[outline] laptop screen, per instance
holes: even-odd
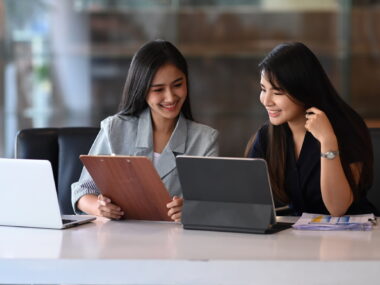
[[[199,227],[219,229],[234,228],[238,228],[242,231],[251,228],[253,232],[260,229],[266,229],[275,223],[275,212],[269,177],[266,163],[264,159],[241,158],[211,157],[181,156],[177,156],[177,166],[184,199],[183,222],[185,227],[189,224],[195,228]]]

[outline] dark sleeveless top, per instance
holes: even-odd
[[[329,214],[323,202],[320,185],[320,172],[321,166],[320,159],[320,146],[319,142],[310,132],[306,132],[304,141],[297,161],[294,151],[294,144],[291,131],[286,124],[287,135],[286,142],[287,149],[286,158],[285,183],[285,190],[290,199],[290,206],[293,210],[295,215],[300,215],[304,212],[312,213]],[[252,148],[248,157],[257,158],[265,158],[268,139],[268,125],[264,125],[258,132]],[[379,211],[369,202],[364,194],[360,198],[352,203],[346,214],[356,214],[373,213],[379,216]],[[348,160],[350,163],[360,161],[360,158],[355,157],[354,152],[345,152],[349,155]]]

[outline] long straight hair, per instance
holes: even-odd
[[[178,68],[185,76],[185,79],[187,83],[187,95],[183,105],[181,111],[186,119],[193,120],[191,109],[189,92],[188,69],[187,63],[184,57],[178,49],[170,42],[162,40],[154,40],[143,45],[134,55],[128,72],[119,108],[120,112],[119,115],[137,116],[148,107],[146,99],[151,83],[155,75],[159,68],[166,64],[172,64]]]
[[[301,42],[279,44],[263,60],[259,65],[261,74],[266,76],[273,88],[286,91],[294,100],[304,105],[305,109],[315,107],[323,111],[328,117],[337,138],[343,169],[352,190],[355,200],[362,196],[370,187],[373,179],[373,154],[372,145],[368,129],[361,117],[347,104],[340,97],[330,81],[319,61],[312,51]],[[272,186],[276,199],[282,202],[290,201],[285,192],[286,135],[286,124],[276,126],[269,123],[268,132],[268,144],[266,155]],[[349,151],[354,152],[355,156],[360,158],[361,170],[359,182],[356,183],[350,166]],[[246,149],[252,149],[252,140]],[[348,134],[350,139],[347,139]]]

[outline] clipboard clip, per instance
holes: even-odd
[[[377,218],[375,217],[373,218],[369,218],[368,220],[371,224],[375,226],[376,224],[377,226]]]

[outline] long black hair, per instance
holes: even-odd
[[[259,65],[260,73],[266,77],[275,89],[286,91],[295,101],[304,105],[305,109],[315,107],[323,111],[328,117],[337,138],[342,166],[353,193],[355,199],[359,198],[372,185],[373,175],[373,156],[372,145],[368,129],[359,115],[347,104],[340,97],[330,81],[319,61],[312,51],[301,42],[279,44],[263,60]],[[285,186],[286,139],[286,124],[276,126],[269,123],[268,132],[268,147],[265,154],[267,160],[275,196],[282,202],[288,202],[288,198],[284,190]],[[354,156],[360,159],[361,169],[359,183],[355,182],[348,157]],[[248,148],[252,147],[252,143]]]
[[[147,94],[154,76],[160,67],[169,63],[177,67],[185,76],[187,84],[187,95],[181,110],[182,114],[189,120],[193,120],[190,103],[189,89],[188,72],[187,62],[179,50],[170,42],[163,40],[154,40],[143,45],[134,55],[128,72],[119,109],[121,115],[134,116],[138,116],[142,111],[148,107],[146,100]]]

